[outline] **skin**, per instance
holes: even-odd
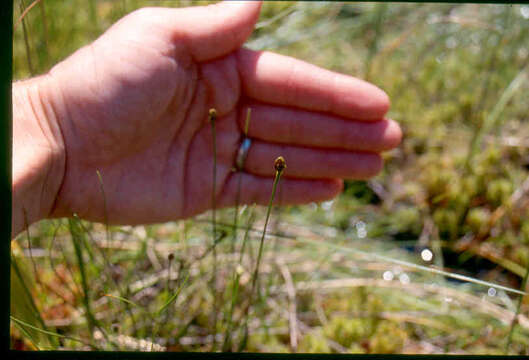
[[[272,186],[275,157],[282,155],[288,164],[282,178],[281,204],[298,204],[334,198],[342,189],[342,178],[363,179],[377,174],[382,168],[381,152],[397,146],[402,138],[399,125],[384,117],[390,105],[387,95],[375,86],[349,76],[332,72],[295,59],[267,52],[255,52],[242,47],[259,16],[260,2],[228,3],[180,9],[147,8],[138,10],[121,19],[92,44],[82,48],[41,77],[14,84],[13,175],[13,235],[17,234],[28,224],[44,218],[70,216],[74,213],[87,220],[105,221],[105,207],[111,224],[140,224],[162,222],[189,217],[207,210],[211,205],[213,155],[211,128],[207,120],[210,107],[217,109],[217,207],[234,206],[238,177],[242,177],[242,203],[267,204]],[[253,110],[248,134],[253,140],[243,172],[234,172],[233,167],[248,107]],[[105,199],[102,194],[96,171],[102,175]]]

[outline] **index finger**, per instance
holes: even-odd
[[[245,96],[267,103],[295,107],[307,110],[330,113],[352,119],[369,121],[382,119],[388,110],[390,105],[388,97],[384,91],[369,83],[353,77],[333,72],[293,58],[269,52],[258,52],[242,48],[237,53],[238,64],[242,87]]]

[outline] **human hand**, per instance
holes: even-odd
[[[47,217],[63,217],[76,213],[86,220],[103,221],[107,212],[109,224],[132,224],[162,222],[187,217],[203,212],[211,206],[213,154],[211,128],[207,120],[210,107],[217,109],[217,206],[232,206],[235,201],[238,177],[242,177],[241,202],[265,204],[269,200],[274,172],[273,161],[279,155],[285,156],[288,167],[282,178],[281,204],[293,204],[320,201],[336,196],[342,188],[342,178],[368,178],[379,172],[383,163],[379,153],[398,145],[402,135],[396,122],[383,118],[389,107],[388,97],[375,86],[348,76],[334,73],[288,57],[266,52],[256,52],[240,47],[252,31],[260,10],[260,2],[230,3],[179,9],[147,8],[133,12],[116,23],[98,39],[54,67],[40,82],[39,92],[51,128],[60,130],[49,135],[64,153],[64,167],[49,176],[62,178],[59,188],[47,190],[55,195]],[[243,172],[233,172],[233,168],[248,107],[253,109],[248,135],[253,140]],[[105,197],[101,192],[96,171],[101,173]]]

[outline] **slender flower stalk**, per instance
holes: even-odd
[[[213,162],[212,177],[212,197],[211,201],[212,207],[212,240],[213,264],[212,287],[214,301],[213,308],[214,315],[213,318],[213,338],[216,339],[218,311],[217,306],[217,259],[216,246],[217,242],[216,235],[216,185],[217,161],[216,138],[216,126],[217,112],[213,108],[209,110],[208,119],[211,125],[212,139]],[[215,350],[215,341],[212,344],[212,350]]]
[[[262,256],[264,244],[264,240],[266,233],[267,226],[269,221],[271,210],[278,184],[281,176],[283,172],[286,167],[285,159],[280,155],[274,162],[274,166],[276,171],[272,189],[272,192],[267,209],[264,227],[261,238],[259,246],[257,259],[255,269],[253,274],[248,306],[246,309],[243,339],[239,347],[240,352],[246,345],[247,340],[248,336],[248,314],[251,303],[256,286],[258,277],[260,264]]]
[[[249,217],[241,248],[239,253],[239,257],[238,264],[234,270],[234,279],[232,285],[231,299],[229,311],[227,317],[228,322],[225,333],[222,349],[223,353],[231,350],[231,333],[233,329],[233,315],[235,307],[238,301],[239,295],[240,278],[244,271],[242,264],[244,254],[249,237],[249,233],[252,225],[255,219],[254,207],[251,208]]]
[[[239,260],[236,267],[234,269],[231,302],[227,318],[227,322],[228,322],[222,347],[222,351],[228,351],[231,346],[231,334],[233,323],[233,311],[238,299],[239,281],[241,274],[242,264],[242,260],[246,243],[248,233],[248,229],[245,235],[240,253]],[[242,176],[238,176],[235,203],[233,227],[233,237],[231,245],[231,253],[234,254],[238,231],[238,222],[240,198],[242,183]],[[248,108],[247,113],[244,130],[243,131],[243,141],[247,138],[249,125],[251,116],[251,108]],[[241,172],[241,169],[236,166],[234,169],[235,172]]]
[[[99,185],[102,196],[103,201],[104,219],[106,235],[107,247],[111,248],[110,247],[111,238],[111,234],[109,230],[108,211],[107,207],[105,191],[104,190],[104,186],[101,174],[98,169],[97,171],[96,169],[96,174],[98,178]]]
[[[106,196],[102,176],[99,170],[96,170],[96,173],[98,180],[103,202],[104,220],[107,248],[111,248],[112,237],[112,233],[110,229],[108,217],[108,210]],[[95,246],[99,251],[102,256],[104,263],[105,270],[107,270],[107,274],[111,273],[112,265],[104,250],[99,247],[95,242],[93,242]],[[137,334],[137,327],[135,319],[129,304],[125,302],[125,307],[128,314],[131,320],[133,330],[133,334]],[[112,281],[118,290],[121,297],[126,297],[126,293],[119,284],[112,276],[108,276]],[[82,226],[82,223],[79,224]]]
[[[208,119],[211,126],[212,138],[213,165],[212,172],[212,197],[211,201],[212,207],[212,215],[213,237],[213,243],[215,243],[216,237],[216,181],[217,165],[216,142],[216,122],[217,114],[215,109],[209,109]]]
[[[237,237],[238,217],[239,210],[240,196],[242,184],[242,176],[238,176],[237,189],[235,202],[234,225],[234,232],[232,244],[231,248],[231,252],[234,253],[235,251],[235,245]],[[251,108],[248,108],[244,131],[243,132],[243,142],[246,137],[247,139],[249,125],[251,116]],[[239,172],[242,170],[235,167],[235,172]]]

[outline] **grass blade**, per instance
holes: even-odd
[[[160,316],[167,308],[170,305],[176,300],[181,291],[184,287],[186,284],[189,277],[189,274],[187,274],[182,283],[176,291],[164,305],[156,312],[156,316]]]
[[[125,303],[136,307],[140,307],[139,305],[132,301],[120,296],[109,294],[105,294],[104,296],[116,299]]]
[[[308,239],[296,238],[299,242],[311,244],[319,246],[324,246],[343,252],[351,253],[367,258],[379,260],[385,262],[394,264],[413,269],[436,274],[458,280],[475,284],[494,288],[521,295],[527,295],[526,292],[475,278],[430,267],[417,264],[402,260],[392,258],[382,255],[374,253],[370,253],[363,251],[327,242]]]
[[[18,324],[28,328],[47,335],[56,337],[75,341],[91,347],[92,348],[96,349],[93,344],[88,343],[80,339],[73,337],[56,333],[46,330],[41,329],[25,322],[10,315],[10,319],[14,322]]]

